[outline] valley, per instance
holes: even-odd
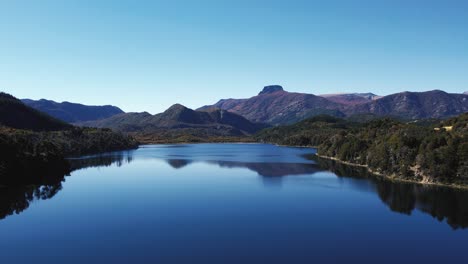
[[[215,104],[194,110],[179,104],[174,104],[162,113],[153,115],[147,112],[126,113],[114,106],[90,106],[68,102],[57,103],[43,99],[38,101],[26,100],[21,101],[8,94],[2,94],[0,98],[0,119],[4,161],[2,167],[6,168],[18,166],[17,160],[33,160],[37,162],[60,161],[65,157],[134,148],[141,144],[241,142],[263,142],[283,145],[317,147],[318,155],[368,167],[373,172],[394,179],[459,186],[468,185],[468,118],[468,94],[450,94],[440,91],[433,91],[413,93],[405,92],[384,96],[367,93],[314,95],[287,92],[279,85],[266,86],[257,96],[246,99],[224,99]],[[449,132],[445,127],[453,128]]]

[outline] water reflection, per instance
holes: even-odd
[[[166,161],[171,167],[176,169],[180,169],[192,163],[192,161],[191,160],[181,159],[167,159]]]
[[[130,152],[120,152],[104,155],[99,155],[76,159],[70,159],[66,165],[62,161],[54,162],[56,161],[49,162],[47,166],[42,163],[28,163],[28,166],[24,166],[18,167],[16,171],[7,173],[3,172],[0,176],[0,219],[3,219],[11,215],[20,213],[27,209],[31,203],[37,200],[45,200],[54,197],[62,188],[62,184],[67,176],[73,171],[85,168],[94,167],[110,166],[114,164],[121,166],[132,161],[132,156]]]
[[[22,212],[28,208],[31,203],[35,200],[44,200],[52,198],[56,194],[63,188],[61,182],[58,182],[54,184],[35,185],[19,186],[10,186],[0,187],[0,219],[3,219],[13,214],[18,214]]]
[[[313,174],[323,170],[315,164],[311,163],[276,163],[254,162],[242,162],[220,161],[210,161],[207,163],[216,164],[223,168],[246,168],[257,173],[259,176],[268,177],[277,177],[297,175]]]
[[[0,178],[0,220],[12,214],[18,214],[27,209],[34,200],[43,200],[51,198],[62,189],[62,183],[70,171],[69,166],[64,166],[61,162],[59,166],[53,162],[49,167],[41,165],[42,166],[36,166],[36,164],[32,164],[26,168],[19,169],[13,174],[2,174]]]
[[[200,161],[207,164],[217,165],[222,168],[246,168],[257,173],[259,176],[268,177],[278,177],[292,175],[297,175],[312,174],[324,170],[313,163],[277,163],[255,162],[237,162],[233,161],[213,160],[206,161]],[[180,169],[185,167],[197,161],[185,159],[166,159],[165,161],[172,167],[175,169]]]
[[[224,160],[209,160],[196,160],[175,158],[171,156],[166,158],[156,157],[150,158],[156,160],[163,160],[174,169],[186,169],[192,164],[201,162],[227,169],[238,168],[245,168],[255,172],[259,175],[266,186],[280,186],[284,176],[307,175],[313,178],[318,172],[331,171],[338,177],[349,185],[352,189],[375,193],[385,205],[389,207],[392,211],[409,215],[416,209],[432,216],[439,221],[445,221],[454,229],[468,227],[468,191],[434,186],[428,186],[408,183],[394,182],[371,175],[364,169],[347,166],[333,161],[314,158],[313,161],[300,163],[296,162],[247,162]],[[70,171],[93,167],[98,167],[115,165],[120,166],[130,163],[135,159],[134,152],[117,152],[112,153],[69,160],[69,168],[60,170],[46,168],[42,171],[28,172],[31,174],[21,178],[32,179],[26,184],[10,184],[3,181],[0,188],[0,220],[15,213],[19,213],[27,209],[32,201],[49,199],[62,189],[62,183]]]
[[[80,169],[96,167],[107,167],[115,164],[116,166],[120,167],[125,164],[131,163],[133,160],[133,151],[122,151],[120,152],[110,153],[98,155],[87,156],[79,158],[67,159],[70,165],[71,171],[80,170]]]
[[[314,159],[321,168],[332,171],[339,177],[359,179],[356,183],[367,189],[373,190],[378,196],[392,211],[409,215],[416,209],[428,214],[440,221],[445,221],[454,229],[468,227],[468,191],[439,186],[433,186],[401,182],[396,182],[388,180],[382,177],[377,177],[369,173],[363,168],[347,166],[330,160],[320,159]]]
[[[166,161],[173,169],[180,169],[195,162],[200,162],[213,165],[216,165],[222,168],[226,168],[230,169],[235,168],[245,168],[255,172],[260,176],[263,184],[267,187],[272,187],[277,188],[282,186],[282,176],[303,175],[310,175],[323,170],[314,163],[277,163],[255,162],[241,162],[217,160],[201,161],[197,161],[185,159],[167,159]]]

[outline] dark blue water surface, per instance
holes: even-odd
[[[74,171],[62,181],[30,186],[0,188],[0,263],[337,263],[468,263],[468,193],[460,190],[392,182],[369,175],[364,171],[323,160],[311,160],[314,149],[281,147],[261,144],[198,144],[194,145],[147,145],[134,151],[120,152],[71,160]]]

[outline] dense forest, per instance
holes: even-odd
[[[145,133],[144,132],[130,133],[129,134],[138,140],[141,144],[163,144],[186,143],[215,143],[238,142],[255,142],[253,138],[248,136],[242,135],[237,136],[221,135],[216,135],[224,132],[220,129],[210,128],[199,129],[201,128],[179,128],[177,129],[161,129],[155,130],[151,132]]]
[[[47,175],[66,174],[69,169],[69,165],[65,158],[79,155],[134,148],[138,147],[138,142],[130,136],[114,132],[109,129],[83,128],[73,126],[27,106],[19,100],[12,96],[4,93],[0,93],[0,185],[14,182],[31,183],[38,181],[42,181],[41,177]]]
[[[317,147],[319,155],[333,158],[343,161],[366,166],[375,173],[383,174],[390,177],[428,183],[461,184],[468,184],[468,112],[450,120],[440,121],[436,126],[431,122],[412,122],[406,123],[388,118],[374,120],[361,124],[327,116],[320,116],[305,120],[294,125],[271,128],[262,131],[255,136],[258,141],[287,145],[306,146]]]
[[[39,174],[47,175],[54,174],[58,171],[66,174],[68,169],[68,162],[64,159],[67,157],[133,148],[137,147],[138,143],[131,137],[106,129],[74,128],[69,130],[41,132],[0,127],[0,180],[4,183],[10,181],[16,182],[21,181],[31,182],[32,178],[39,177]],[[17,176],[22,174],[22,178]]]

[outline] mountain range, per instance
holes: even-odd
[[[115,106],[110,105],[98,106],[92,106],[80,104],[76,103],[66,102],[59,103],[54,101],[43,99],[40,100],[22,99],[22,102],[31,107],[35,109],[48,114],[56,118],[69,123],[73,123],[96,120],[107,118],[117,114],[125,113],[121,109]]]
[[[383,96],[367,93],[329,94],[322,95],[288,92],[278,85],[271,85],[263,88],[258,95],[244,99],[222,99],[213,105],[209,105],[193,110],[179,104],[175,104],[162,113],[154,115],[147,112],[133,113],[125,113],[119,108],[111,105],[101,106],[90,106],[67,102],[60,103],[43,99],[36,101],[27,99],[19,100],[7,94],[0,93],[0,124],[10,127],[37,130],[59,130],[69,127],[69,123],[84,126],[113,129],[117,131],[148,136],[154,141],[156,134],[160,139],[171,138],[183,138],[188,135],[196,141],[216,137],[243,137],[251,135],[268,126],[292,124],[310,117],[324,114],[359,122],[373,119],[380,116],[390,116],[408,120],[425,119],[442,119],[468,112],[468,94],[447,93],[439,90],[423,92],[404,92]]]
[[[134,138],[120,133],[116,133],[108,129],[84,128],[74,126],[28,106],[14,96],[0,92],[0,185],[11,184],[33,184],[46,179],[50,173],[64,175],[70,171],[66,157],[136,148],[139,144]]]
[[[138,113],[127,113],[119,114],[102,120],[83,122],[79,123],[80,125],[93,127],[110,128],[117,131],[142,134],[152,134],[159,133],[168,135],[169,133],[182,135],[184,133],[194,136],[205,137],[210,137],[235,136],[240,137],[250,135],[267,126],[266,125],[254,123],[239,115],[223,110],[218,109],[203,111],[195,111],[179,104],[175,104],[162,113],[153,115],[146,112]]]
[[[20,100],[8,94],[0,92],[0,125],[12,128],[23,129],[37,131],[53,131],[67,129],[71,128],[71,125],[32,108],[27,106]]]
[[[343,117],[344,113],[340,111],[343,105],[312,94],[296,93],[285,92],[282,87],[278,85],[267,86],[256,96],[246,99],[223,99],[219,101],[214,105],[204,106],[197,110],[212,109],[223,109],[243,116],[251,121],[256,122],[274,124],[281,124],[294,123],[311,116],[325,114]]]
[[[463,113],[468,112],[468,95],[464,94],[458,94],[448,93],[438,90],[432,90],[434,91],[420,92],[404,92],[388,95],[364,104],[360,104],[345,110],[348,115],[356,114],[369,113],[379,116],[393,116],[405,119],[445,118],[458,115]]]
[[[212,105],[203,106],[198,110],[209,109],[223,109],[241,115],[254,122],[261,122],[274,125],[283,124],[291,124],[309,117],[324,114],[340,117],[351,117],[357,115],[370,114],[378,116],[391,116],[406,119],[445,118],[468,112],[468,95],[449,93],[438,90],[423,92],[403,92],[384,96],[380,96],[370,93],[336,94],[318,96],[311,94],[288,92],[278,85],[265,86],[258,95],[245,99],[223,99]]]

